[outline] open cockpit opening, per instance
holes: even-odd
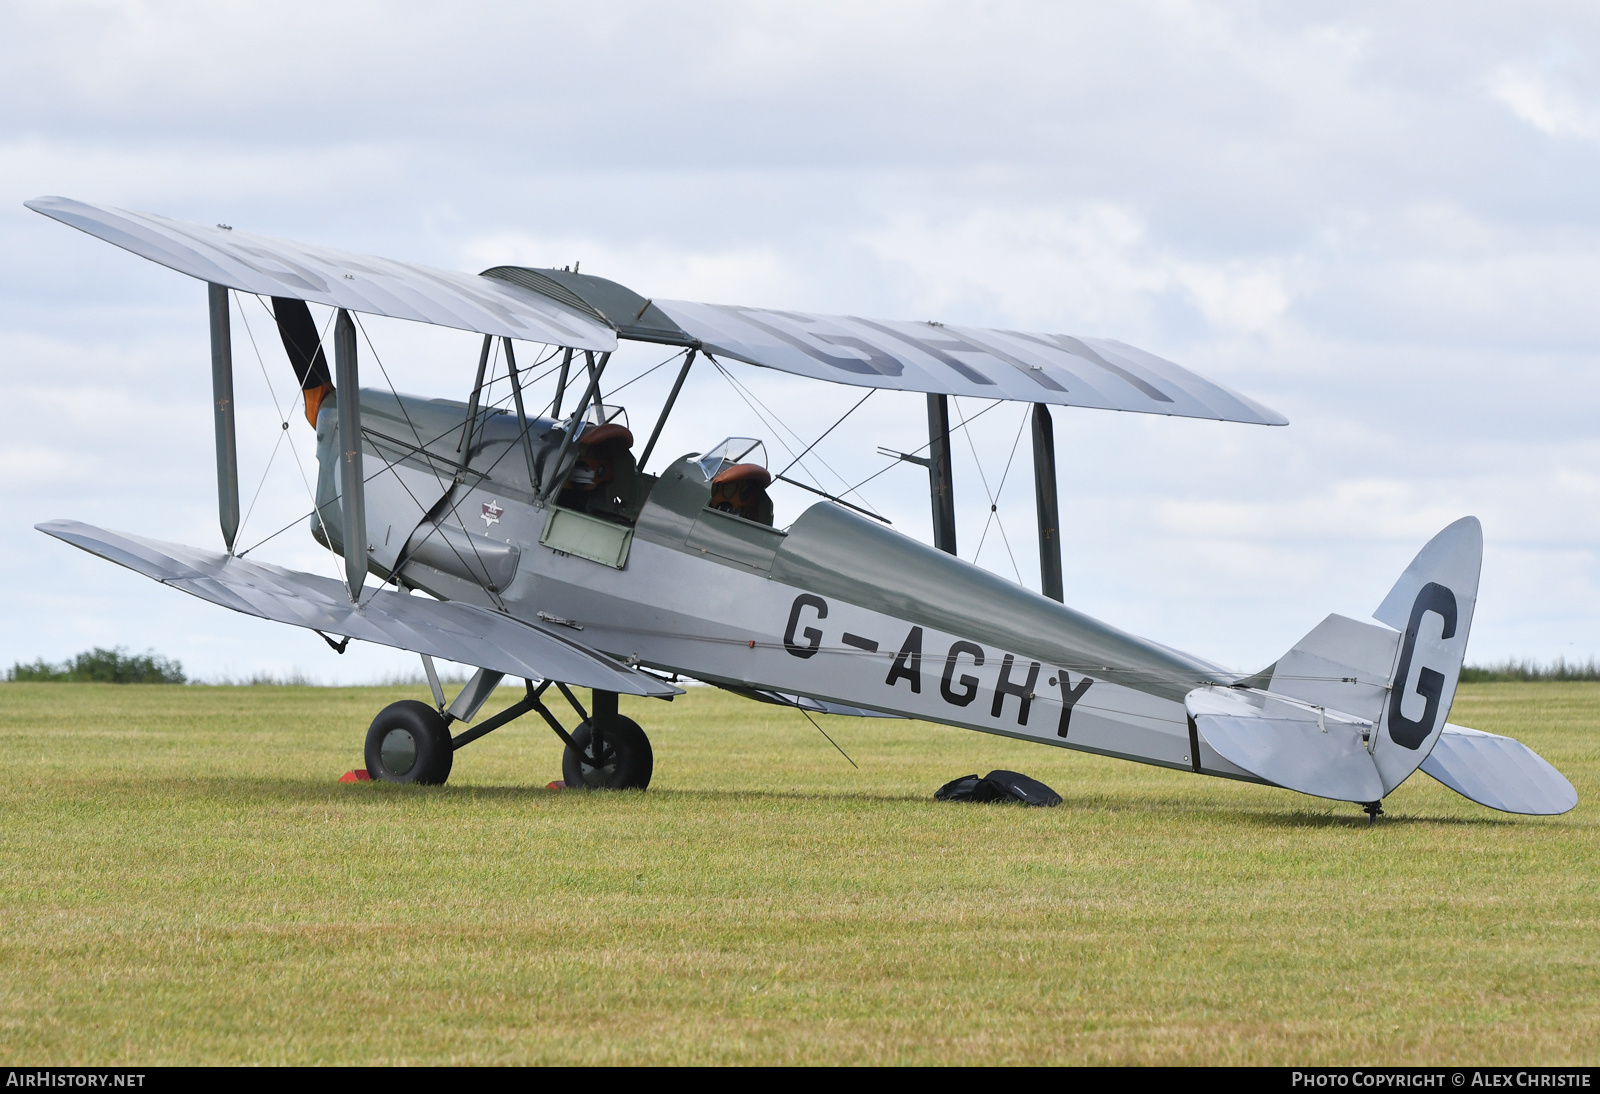
[[[557,504],[564,508],[607,519],[633,523],[648,491],[648,478],[639,472],[632,450],[634,441],[625,410],[620,407],[596,404],[586,414],[585,423],[576,438],[576,454],[570,471],[557,497]]]
[[[767,491],[773,477],[766,467],[767,457],[764,443],[753,438],[727,438],[700,459],[698,464],[711,484],[709,508],[768,526],[773,525],[774,507]]]

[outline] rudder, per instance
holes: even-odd
[[[1372,616],[1401,633],[1389,692],[1382,710],[1371,752],[1387,795],[1423,763],[1439,738],[1453,702],[1467,645],[1481,570],[1482,530],[1476,517],[1465,517],[1446,527],[1422,549]]]

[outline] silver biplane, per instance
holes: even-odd
[[[443,784],[457,750],[517,717],[537,712],[565,744],[564,773],[569,786],[644,789],[655,762],[647,734],[617,709],[619,693],[670,699],[681,676],[814,712],[913,718],[1360,804],[1370,813],[1418,768],[1472,800],[1502,811],[1554,815],[1576,805],[1573,786],[1519,741],[1447,724],[1474,611],[1483,541],[1476,518],[1459,519],[1426,544],[1367,622],[1331,614],[1267,669],[1243,676],[1064,607],[1050,406],[1073,406],[1283,426],[1282,416],[1170,362],[1113,340],[659,300],[576,270],[499,266],[472,276],[51,197],[27,202],[36,211],[208,284],[222,551],[182,546],[62,519],[39,530],[188,593],[239,612],[316,630],[338,649],[352,638],[421,653],[436,702],[401,701],[377,713],[364,747],[372,779]],[[740,362],[834,383],[926,393],[929,431],[925,455],[888,453],[928,468],[935,544],[917,542],[831,494],[777,528],[763,443],[736,437],[646,471],[662,428],[695,360]],[[235,554],[239,518],[229,290],[267,297],[316,434],[319,473],[309,533],[343,560],[344,581],[281,568]],[[956,558],[948,397],[1031,402],[1042,594]],[[360,386],[355,313],[379,314],[482,334],[475,383],[464,403]],[[607,365],[620,339],[678,348],[682,366],[639,456],[624,412],[606,401]],[[520,340],[560,356],[555,396],[545,413],[529,414],[514,344]],[[470,725],[505,676],[524,679],[526,693],[505,711]],[[438,682],[434,656],[479,668],[451,702]],[[501,407],[483,395],[491,349],[506,367],[512,398]],[[333,308],[331,368],[307,302]],[[545,703],[552,686],[575,711],[571,729]],[[591,690],[587,710],[572,689]]]

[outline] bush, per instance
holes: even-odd
[[[180,662],[162,657],[150,651],[142,655],[128,655],[122,646],[110,650],[98,648],[79,654],[67,661],[57,664],[40,659],[31,664],[16,663],[6,673],[5,680],[13,682],[45,681],[62,682],[156,683],[181,684],[187,681]]]
[[[1592,659],[1585,663],[1567,663],[1564,658],[1559,658],[1550,665],[1542,665],[1532,661],[1509,660],[1498,664],[1486,666],[1467,666],[1462,669],[1460,680],[1464,683],[1502,682],[1574,681],[1600,681],[1600,664]]]

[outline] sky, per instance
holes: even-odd
[[[1266,666],[1331,611],[1365,619],[1427,538],[1467,513],[1483,520],[1486,555],[1468,662],[1600,657],[1600,307],[1600,8],[1580,3],[873,3],[299,4],[9,3],[0,9],[0,365],[8,426],[0,441],[0,666],[113,645],[175,657],[202,680],[273,674],[349,683],[414,673],[415,658],[367,645],[336,657],[314,634],[229,613],[74,550],[32,529],[58,516],[218,549],[204,286],[23,209],[23,200],[46,193],[455,269],[580,264],[649,296],[1111,337],[1159,354],[1280,410],[1292,424],[1273,428],[1071,409],[1055,411],[1067,603],[1117,626],[1245,671]],[[236,302],[235,349],[246,545],[288,525],[255,558],[332,573],[302,524],[313,444],[265,310],[248,296]],[[1026,407],[995,406],[954,438],[961,557],[1039,587]],[[763,422],[715,370],[696,370],[659,446],[670,457],[750,434],[785,462],[858,400],[860,392],[733,365],[734,377],[780,419]],[[886,467],[878,446],[910,450],[927,441],[922,396],[884,392],[867,401],[807,457],[820,482],[851,485]],[[373,350],[399,391],[463,398],[471,382],[475,335],[368,318]],[[903,464],[859,490],[905,534],[931,540],[925,474]],[[671,365],[632,384],[621,399],[643,434],[670,384]],[[665,352],[633,346],[612,363],[618,379],[646,372]],[[810,498],[775,490],[780,526]]]

